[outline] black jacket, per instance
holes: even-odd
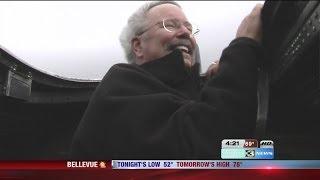
[[[185,68],[181,52],[177,50],[166,56],[139,66],[130,64],[117,64],[110,69],[101,82],[92,96],[91,100],[75,134],[72,146],[71,159],[179,159],[220,159],[221,140],[228,138],[252,138],[255,125],[257,102],[257,69],[261,56],[261,48],[258,43],[248,38],[238,38],[231,42],[229,46],[223,51],[220,61],[220,65],[218,73],[215,77],[210,79],[201,87],[198,74]]]

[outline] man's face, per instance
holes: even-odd
[[[175,49],[182,49],[185,65],[190,68],[194,63],[194,59],[192,58],[193,52],[195,48],[195,40],[190,31],[183,25],[178,29],[176,31],[170,32],[163,28],[161,23],[163,19],[177,19],[183,24],[188,21],[186,17],[180,8],[172,4],[164,4],[151,8],[147,14],[147,24],[145,28],[152,27],[149,29],[140,36],[132,41],[133,45],[133,48],[137,58],[137,64],[142,64],[162,57],[170,53]],[[158,23],[157,26],[153,24]]]

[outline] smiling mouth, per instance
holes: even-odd
[[[189,46],[183,45],[176,45],[178,46],[174,46],[173,49],[178,49],[185,53],[190,54],[188,55],[192,56],[192,52],[191,48],[187,47]]]
[[[193,51],[192,47],[189,42],[184,42],[182,41],[177,43],[171,44],[170,44],[168,49],[173,51],[174,50],[179,49],[182,53],[185,65],[188,67],[191,67],[194,63],[193,55]]]
[[[182,51],[186,53],[189,53],[189,51],[188,47],[184,46],[177,46],[176,49],[180,49]]]
[[[189,49],[187,46],[186,46],[181,45],[177,46],[173,49],[177,49],[181,50],[183,57],[185,65],[190,68],[194,63],[192,56],[192,51],[190,50]]]

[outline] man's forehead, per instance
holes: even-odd
[[[182,21],[187,21],[187,19],[181,8],[173,4],[161,4],[150,9],[147,14],[147,18],[152,21],[158,21],[164,19],[173,18],[178,19]]]

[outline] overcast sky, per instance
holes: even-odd
[[[37,68],[52,74],[71,78],[86,79],[101,79],[112,65],[118,63],[126,63],[123,51],[120,45],[118,38],[122,29],[131,13],[144,3],[143,1],[67,1],[0,1],[0,46],[8,50],[20,59]],[[263,1],[178,1],[182,7],[189,20],[200,28],[200,32],[196,38],[200,48],[202,63],[202,69],[204,72],[211,63],[219,59],[222,51],[230,42],[235,36],[237,28],[241,21],[252,9],[258,2],[263,3]]]

